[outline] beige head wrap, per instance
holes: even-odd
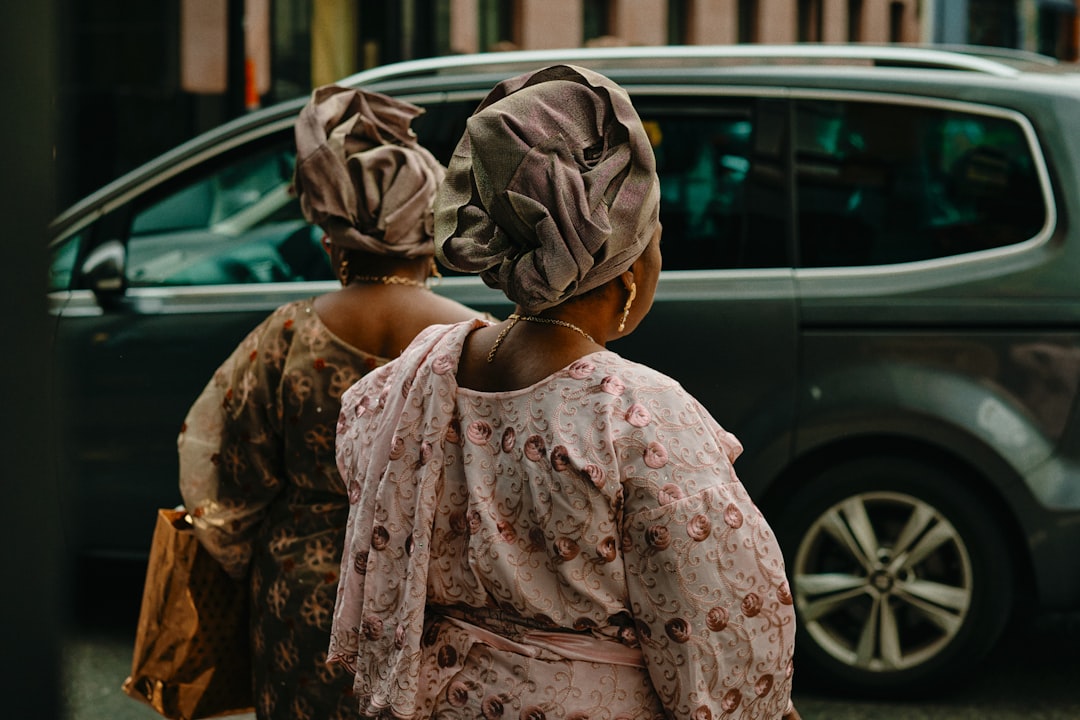
[[[377,93],[331,85],[318,88],[301,111],[295,129],[297,156],[294,184],[305,218],[323,228],[333,244],[346,248],[405,258],[433,255],[431,202],[446,171],[425,148],[418,145],[410,124],[424,109]]]
[[[626,270],[650,242],[658,222],[659,186],[651,144],[625,90],[599,73],[572,66],[555,66],[504,81],[495,87],[470,118],[435,201],[435,239],[439,259],[454,269],[480,273],[487,285],[501,289],[509,299],[531,311],[542,310],[601,285]]]

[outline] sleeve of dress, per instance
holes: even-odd
[[[270,503],[281,489],[283,475],[278,402],[285,342],[278,311],[247,336],[215,373],[188,413],[178,439],[180,493],[193,522],[196,535],[204,546],[233,577],[240,578],[246,574],[252,551],[252,539]]]
[[[636,395],[627,416],[632,423],[619,443],[624,495],[622,542],[630,607],[651,680],[670,717],[703,719],[720,717],[778,719],[791,708],[790,698],[795,619],[781,552],[772,530],[735,475],[732,462],[742,449],[737,439],[718,425],[706,410],[675,384]]]

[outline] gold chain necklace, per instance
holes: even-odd
[[[387,285],[405,285],[428,289],[426,282],[422,282],[417,280],[397,275],[367,276],[360,275],[350,277],[351,281],[370,283],[377,283]]]
[[[487,362],[491,363],[498,348],[511,328],[515,326],[518,321],[523,321],[541,324],[547,324],[567,328],[575,331],[581,335],[591,343],[596,343],[591,335],[578,326],[563,320],[530,315],[522,315],[515,313],[508,316],[509,324],[500,332],[490,350],[487,357]]]

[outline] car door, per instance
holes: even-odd
[[[619,353],[664,372],[682,384],[722,425],[738,436],[746,448],[735,469],[752,493],[763,486],[787,461],[795,408],[796,329],[790,245],[786,161],[788,124],[784,99],[770,95],[731,94],[708,88],[679,89],[629,88],[652,141],[660,177],[663,269],[652,311],[634,334],[610,346]]]
[[[297,202],[288,192],[295,153],[290,121],[271,132],[262,132],[218,153],[212,151],[164,183],[151,177],[80,232],[54,246],[52,271],[56,320],[55,351],[63,451],[60,472],[67,485],[72,546],[82,553],[141,554],[148,548],[156,507],[178,505],[176,439],[187,410],[216,369],[248,331],[281,303],[322,292],[336,286],[319,242],[320,234],[303,220]]]

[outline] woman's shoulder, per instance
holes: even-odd
[[[402,358],[411,358],[413,363],[421,364],[426,361],[437,364],[439,368],[437,372],[444,375],[447,371],[446,363],[459,357],[465,340],[470,333],[479,328],[491,324],[487,319],[474,315],[467,318],[448,323],[431,324],[419,333],[402,354]],[[404,360],[400,364],[406,364]]]
[[[489,324],[484,319],[474,318],[448,324],[433,324],[418,333],[402,354],[364,377],[347,391],[346,395],[352,398],[359,398],[379,391],[389,384],[410,382],[423,367],[429,367],[434,375],[444,375],[449,372],[465,338],[474,328]]]
[[[743,446],[736,436],[719,424],[708,409],[674,379],[655,369],[620,357],[611,353],[603,353],[611,358],[610,364],[596,368],[600,372],[608,372],[600,381],[600,389],[622,396],[622,405],[626,407],[626,418],[633,426],[644,427],[650,423],[652,418],[663,416],[681,418],[679,425],[694,429],[692,434],[696,435],[698,429],[706,428],[710,437],[723,451],[729,461],[733,462],[743,452]]]
[[[684,388],[673,378],[654,368],[626,358],[614,352],[605,350],[584,357],[569,366],[566,371],[570,377],[588,377],[603,387],[608,386],[622,391],[618,394],[643,392],[669,394],[673,396],[690,397]]]
[[[315,310],[313,298],[304,298],[285,303],[276,308],[261,324],[258,329],[261,333],[264,341],[290,346],[299,345],[305,348],[311,345],[322,347],[333,345],[341,346],[347,350],[347,354],[355,354],[370,355],[357,350],[341,339],[326,325]]]
[[[273,310],[260,324],[257,328],[264,331],[271,330],[278,332],[288,332],[296,329],[298,323],[306,324],[313,321],[319,322],[319,318],[313,309],[312,298],[305,298],[284,303]]]
[[[489,322],[497,320],[490,313],[477,311],[471,307],[451,298],[433,291],[426,299],[429,311],[435,319],[434,324],[455,324],[476,319],[482,319]]]
[[[647,425],[650,419],[661,416],[682,418],[680,422],[688,427],[707,427],[732,461],[741,453],[742,447],[737,438],[719,425],[707,408],[673,378],[651,367],[629,360],[611,352],[605,351],[581,359],[566,370],[569,377],[579,376],[612,399],[612,406],[624,412],[628,422],[640,427]]]
[[[278,346],[283,341],[287,343],[296,323],[296,318],[303,315],[303,306],[305,301],[294,301],[279,306],[252,328],[236,347],[231,358],[254,358],[268,342]]]

